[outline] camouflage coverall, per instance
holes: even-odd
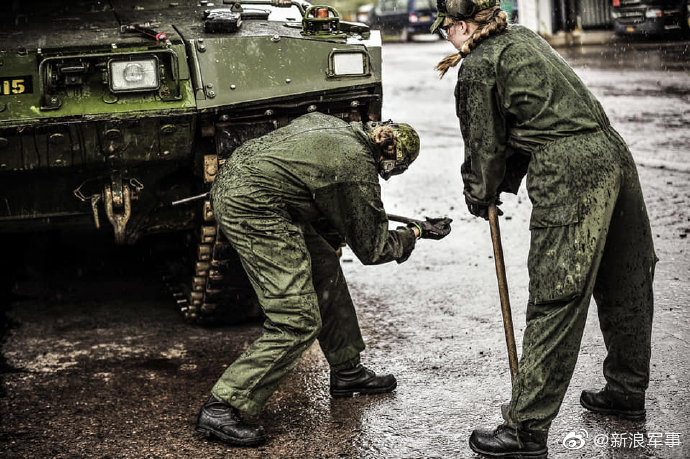
[[[238,148],[221,168],[211,190],[214,212],[222,230],[238,253],[266,317],[263,334],[235,361],[230,365],[212,389],[215,397],[249,414],[257,414],[281,381],[297,363],[303,353],[317,338],[330,365],[335,368],[357,361],[364,346],[355,312],[336,252],[310,224],[323,217],[341,235],[364,265],[407,260],[415,245],[414,232],[407,227],[389,231],[387,217],[380,199],[378,176],[378,148],[363,131],[362,123],[347,123],[337,118],[314,112],[297,118],[287,126],[248,142]]]
[[[531,239],[528,262],[529,292],[526,326],[518,375],[514,383],[507,424],[544,441],[551,423],[558,412],[576,363],[590,300],[594,294],[607,353],[603,368],[608,390],[632,397],[643,397],[648,385],[653,304],[652,283],[656,260],[649,223],[636,169],[627,145],[610,125],[601,105],[574,72],[546,42],[523,26],[510,26],[502,33],[486,38],[463,60],[455,93],[465,148],[465,161],[461,169],[466,193],[471,200],[489,204],[503,191],[516,193],[523,176],[527,174],[527,191],[533,206],[530,223]]]

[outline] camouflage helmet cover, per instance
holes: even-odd
[[[400,161],[404,162],[408,165],[412,163],[418,156],[420,149],[420,141],[417,132],[408,124],[400,123],[391,125],[394,135],[397,140],[396,149],[396,161]]]
[[[420,140],[416,131],[409,124],[401,123],[393,123],[391,120],[386,122],[370,122],[366,125],[371,129],[383,125],[390,127],[396,140],[395,145],[395,158],[384,158],[379,163],[379,175],[387,181],[391,176],[400,174],[405,171],[412,162],[418,157],[420,149]]]
[[[438,17],[431,28],[431,33],[434,33],[447,17],[457,20],[464,20],[474,17],[479,11],[496,6],[497,0],[437,0]]]

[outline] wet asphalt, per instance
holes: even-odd
[[[328,366],[315,344],[255,420],[264,424],[270,440],[256,449],[236,448],[205,440],[193,430],[196,414],[219,374],[260,332],[260,324],[203,328],[183,323],[158,276],[160,259],[147,245],[123,250],[98,239],[45,237],[21,242],[26,249],[16,265],[22,273],[11,300],[3,302],[2,345],[0,359],[0,457],[476,457],[466,444],[472,429],[500,424],[500,404],[508,400],[510,381],[488,225],[471,217],[464,208],[459,170],[463,152],[453,105],[453,74],[439,81],[432,66],[453,49],[446,42],[385,43],[384,48],[384,117],[411,123],[420,133],[423,153],[407,173],[382,185],[387,212],[417,217],[447,215],[456,220],[451,235],[442,241],[422,240],[407,263],[365,268],[346,249],[342,260],[367,345],[362,361],[375,370],[395,373],[400,385],[393,394],[333,400],[328,393]],[[637,163],[660,260],[656,271],[652,369],[645,422],[631,422],[587,413],[577,404],[581,389],[602,387],[601,365],[606,352],[592,303],[575,375],[549,439],[549,458],[690,458],[690,309],[690,260],[688,238],[690,231],[690,52],[686,41],[667,43],[619,42],[611,46],[570,49],[563,53],[602,102],[616,128],[628,142]],[[530,205],[523,185],[517,196],[505,196],[501,226],[517,343],[520,352],[527,294],[526,262]],[[580,449],[567,449],[565,438],[579,438]]]

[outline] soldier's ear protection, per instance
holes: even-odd
[[[390,160],[385,160],[379,161],[379,176],[385,180],[388,180],[392,176],[401,174],[408,169],[408,164],[397,162],[399,161],[388,159]]]

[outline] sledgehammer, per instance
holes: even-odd
[[[497,208],[496,204],[491,204],[488,209],[489,221],[492,241],[493,245],[494,255],[502,313],[511,374],[511,382],[514,383],[518,370],[518,360],[512,318],[506,274],[501,239]]]

